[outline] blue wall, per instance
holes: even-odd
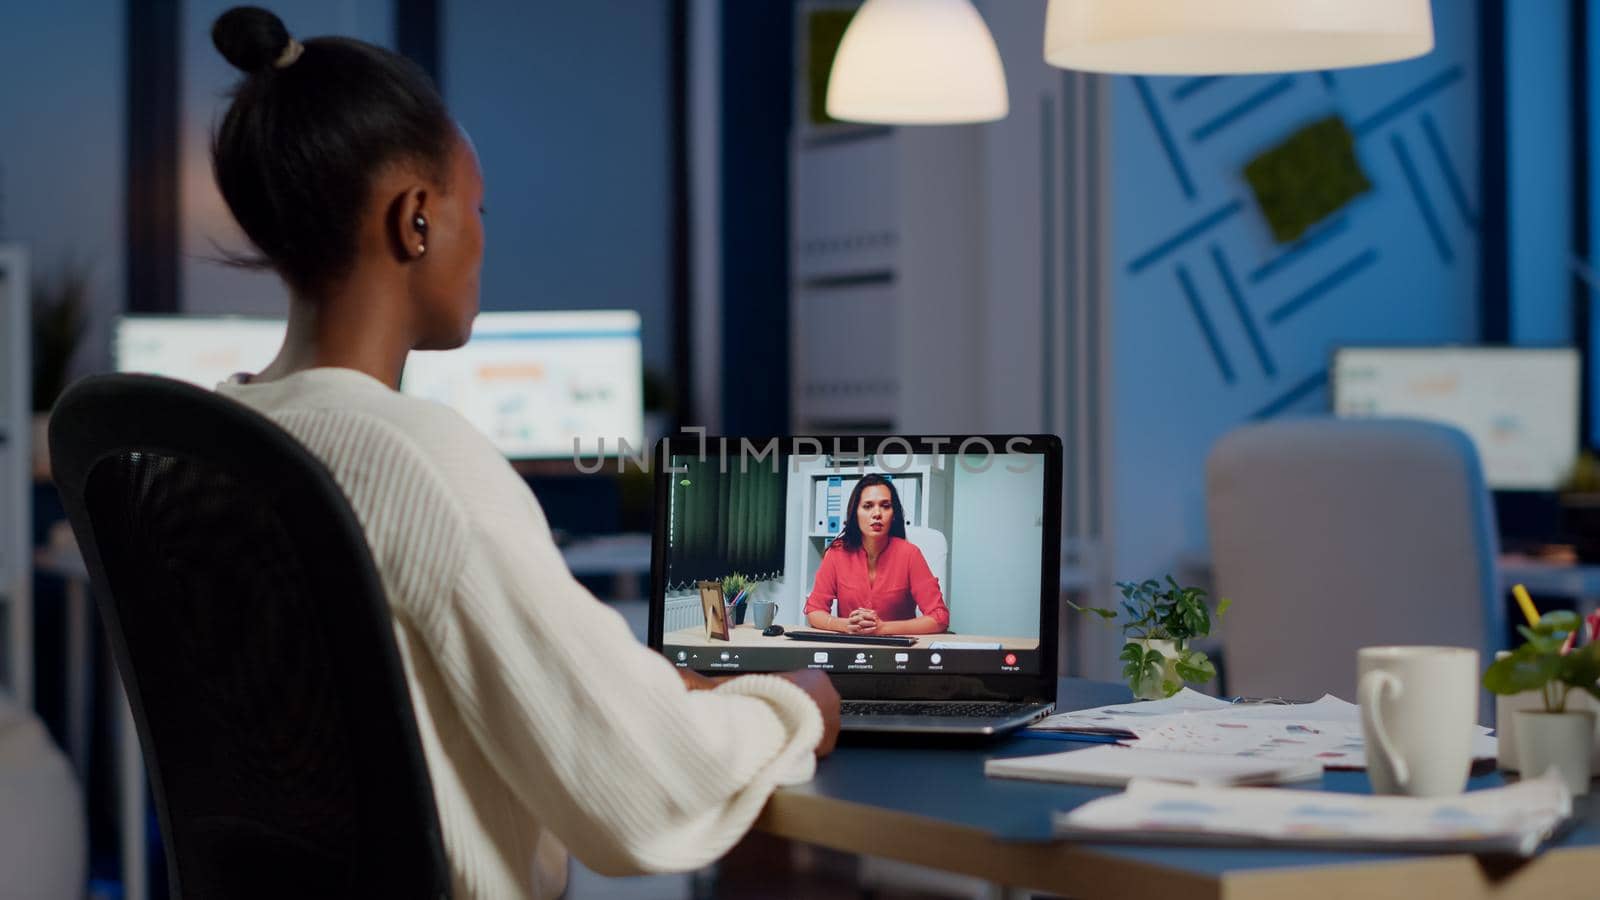
[[[228,209],[216,185],[210,158],[210,137],[231,103],[229,93],[242,77],[214,48],[209,31],[219,15],[237,4],[236,0],[187,0],[181,5],[180,64],[180,307],[185,313],[287,316],[289,291],[275,273],[225,265],[222,250],[254,256],[255,251]],[[291,34],[304,38],[325,35],[349,36],[393,49],[393,0],[276,0],[267,5],[282,19]],[[271,358],[256,363],[265,367]]]
[[[1590,55],[1587,74],[1588,178],[1588,196],[1581,199],[1586,205],[1583,212],[1588,218],[1589,243],[1588,262],[1592,271],[1600,260],[1600,212],[1600,166],[1595,154],[1600,154],[1600,0],[1581,0],[1587,4],[1585,41]],[[1590,401],[1590,446],[1600,446],[1600,366],[1586,360],[1586,375]],[[1591,284],[1585,296],[1589,306],[1589,326],[1588,343],[1591,348],[1600,347],[1600,297],[1600,290]]]
[[[1150,577],[1171,569],[1180,553],[1205,549],[1204,459],[1215,439],[1244,421],[1327,410],[1326,374],[1330,351],[1340,343],[1473,341],[1478,334],[1478,88],[1475,3],[1435,3],[1436,50],[1418,61],[1322,73],[1204,79],[1116,78],[1112,109],[1113,434],[1116,576]],[[1373,188],[1292,246],[1276,245],[1240,172],[1246,162],[1302,126],[1332,113],[1342,116],[1356,135],[1356,152]]]
[[[1544,0],[1538,3],[1507,2],[1504,24],[1506,70],[1505,99],[1507,147],[1507,224],[1511,342],[1526,345],[1560,345],[1572,342],[1572,276],[1568,265],[1573,229],[1571,107],[1573,92],[1569,39],[1570,17],[1568,0]]]
[[[123,181],[125,157],[124,118],[126,66],[123,3],[110,0],[74,0],[53,4],[8,4],[0,28],[0,136],[0,242],[20,242],[31,247],[35,276],[52,273],[69,257],[92,265],[91,302],[94,318],[77,358],[79,371],[103,368],[109,360],[108,320],[123,307],[124,271]]]
[[[664,368],[670,364],[670,86],[669,74],[670,4],[629,0],[586,0],[580,3],[528,3],[517,0],[456,0],[443,5],[441,75],[448,103],[476,143],[487,182],[487,243],[482,285],[483,309],[637,309],[642,315],[645,365]]]

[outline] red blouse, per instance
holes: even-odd
[[[875,578],[869,583],[865,548],[851,551],[838,544],[830,544],[817,573],[804,612],[829,611],[832,600],[838,599],[837,617],[848,617],[855,609],[864,607],[875,611],[882,620],[910,620],[919,614],[933,617],[942,629],[948,628],[949,614],[943,599],[939,582],[918,548],[905,539],[891,536],[877,560]]]

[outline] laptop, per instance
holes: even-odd
[[[844,701],[842,726],[846,731],[992,735],[1029,724],[1052,712],[1056,693],[1062,444],[1051,435],[723,438],[686,435],[661,440],[652,459],[656,495],[649,643],[675,665],[712,676],[813,669],[827,672]]]

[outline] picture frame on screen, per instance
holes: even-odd
[[[714,581],[700,581],[698,585],[705,622],[706,632],[708,640],[730,641],[729,625],[720,582]]]

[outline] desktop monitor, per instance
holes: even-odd
[[[492,440],[498,449],[511,459],[551,459],[635,454],[643,451],[642,358],[639,315],[633,311],[591,311],[583,312],[483,312],[476,318],[468,344],[455,350],[412,352],[400,383],[403,392],[451,406]]]
[[[816,669],[827,672],[846,695],[919,699],[957,696],[967,690],[993,697],[1023,681],[1054,679],[1059,575],[1061,444],[1052,436],[732,439],[676,436],[657,446],[657,504],[650,641],[677,667],[715,674]],[[827,557],[843,549],[855,485],[874,472],[892,484],[902,514],[886,531],[905,543],[881,551],[878,560],[889,560],[893,551],[911,562],[878,567],[878,584],[842,561],[864,556],[851,548],[830,565]],[[916,626],[915,646],[867,645],[827,639],[845,625],[851,610],[864,603],[882,611],[880,620]],[[741,610],[714,586],[735,572],[751,581]],[[769,622],[784,633],[764,633]],[[794,631],[816,633],[795,640]]]
[[[1579,451],[1580,355],[1572,348],[1457,347],[1345,347],[1335,352],[1330,376],[1335,414],[1345,417],[1402,417],[1438,421],[1458,427],[1474,441],[1488,486],[1495,491],[1554,491],[1570,475]]]
[[[118,318],[114,327],[114,365],[118,372],[152,374],[185,381],[210,390],[239,372],[256,372],[267,366],[277,354],[283,341],[286,325],[283,319],[224,316],[130,315]]]

